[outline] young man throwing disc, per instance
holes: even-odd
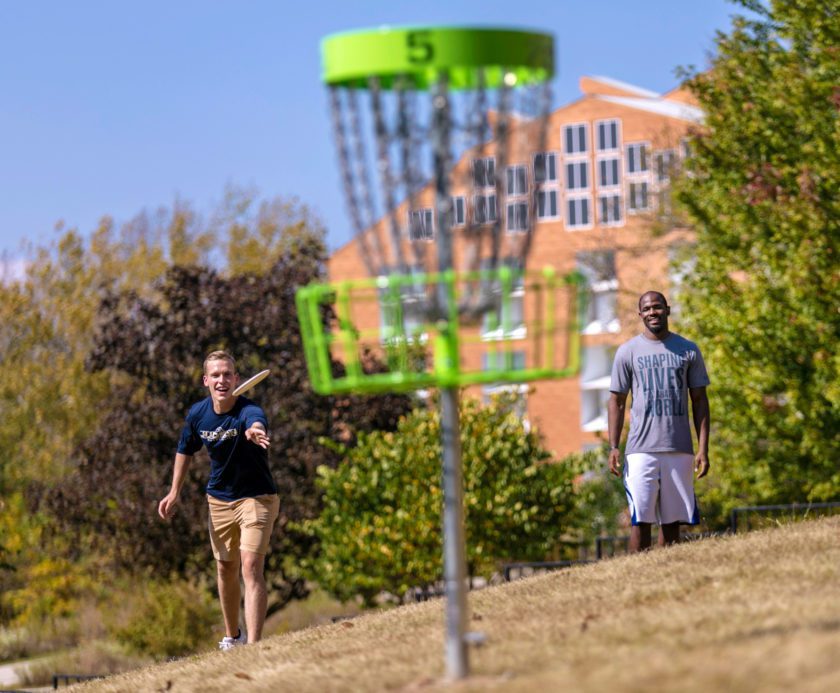
[[[232,394],[239,381],[233,356],[223,351],[214,351],[205,358],[203,382],[210,396],[190,407],[175,455],[173,478],[170,492],[159,502],[159,515],[166,520],[172,515],[193,456],[204,444],[212,462],[206,491],[209,507],[209,526],[212,549],[217,563],[218,586],[226,634],[218,646],[225,650],[247,642],[238,627],[240,607],[240,568],[245,586],[244,604],[248,641],[260,641],[266,615],[267,595],[264,573],[264,563],[273,527],[279,513],[279,500],[276,486],[269,469],[267,450],[270,443],[265,412],[248,398]]]
[[[650,290],[639,298],[639,315],[644,325],[644,332],[621,345],[617,351],[612,370],[608,411],[610,451],[609,466],[613,474],[620,475],[622,463],[619,445],[624,422],[627,394],[633,392],[624,471],[624,483],[631,514],[630,551],[646,550],[651,544],[651,525],[656,522],[660,525],[659,545],[679,542],[681,524],[698,524],[699,516],[694,490],[694,472],[701,479],[709,470],[708,447],[709,443],[710,413],[706,387],[710,383],[701,352],[696,344],[668,330],[670,309],[663,294]],[[689,399],[699,449],[695,457],[689,418]]]

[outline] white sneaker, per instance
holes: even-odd
[[[245,645],[246,643],[246,639],[240,629],[236,637],[225,636],[219,643],[219,649],[224,651],[229,650],[235,647]]]

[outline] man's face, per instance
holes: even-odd
[[[233,364],[229,361],[221,359],[219,360],[212,360],[207,362],[203,379],[204,386],[208,388],[211,396],[214,401],[223,401],[229,398],[239,382],[239,377],[234,371]]]
[[[646,328],[653,334],[660,334],[668,329],[668,317],[670,313],[670,308],[658,294],[650,293],[643,296],[640,302],[639,314]]]

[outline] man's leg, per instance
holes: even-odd
[[[658,515],[657,511],[659,491],[659,463],[655,456],[645,453],[631,453],[625,456],[624,484],[631,515],[631,526],[629,548],[631,553],[647,550],[651,545],[651,527]]]
[[[222,612],[227,636],[235,638],[239,631],[239,617],[241,593],[240,588],[240,560],[227,561],[217,560],[217,582]]]
[[[267,602],[267,593],[264,572],[264,564],[265,556],[258,553],[242,550],[241,554],[242,564],[242,571],[245,587],[245,619],[249,643],[260,641],[266,616]]]
[[[649,549],[651,545],[651,523],[639,523],[631,527],[629,545],[629,553],[635,553]]]
[[[694,456],[689,453],[661,453],[662,463],[660,545],[664,546],[680,542],[680,524],[698,524],[699,514],[694,493]]]
[[[660,527],[658,545],[661,546],[666,546],[679,543],[680,539],[680,522],[674,522],[667,524],[662,524]]]

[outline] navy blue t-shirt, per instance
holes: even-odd
[[[205,444],[211,459],[211,469],[206,491],[210,496],[228,502],[250,497],[278,493],[269,468],[267,450],[247,440],[244,433],[253,423],[260,422],[267,428],[267,421],[263,409],[247,398],[239,396],[233,408],[224,414],[215,414],[210,396],[193,405],[188,412],[176,452],[192,456]]]

